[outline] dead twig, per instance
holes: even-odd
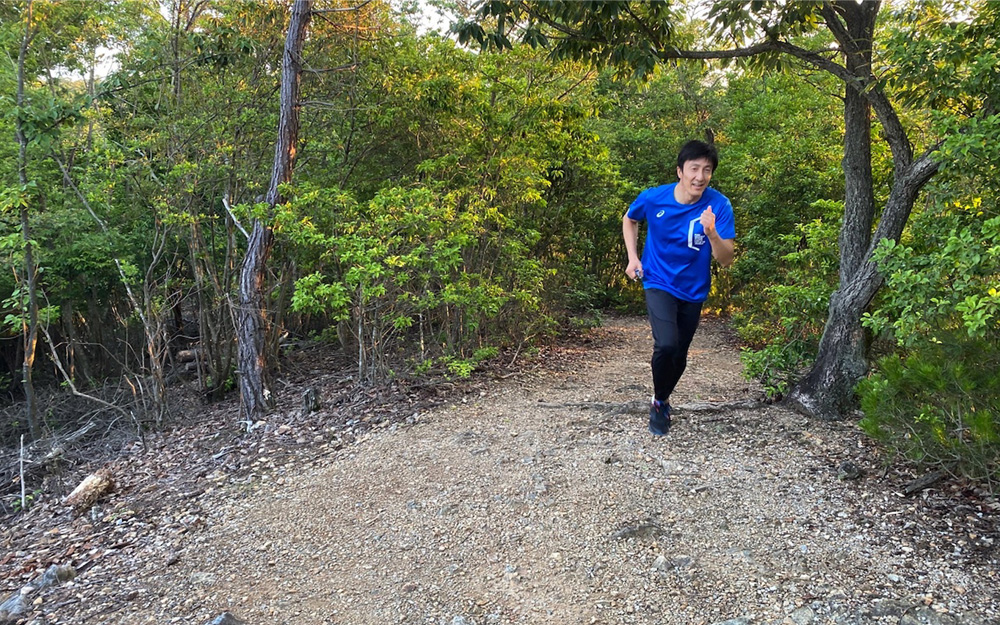
[[[20,439],[20,475],[21,497],[21,509],[22,511],[26,510],[27,501],[26,500],[26,492],[24,466],[24,434],[21,434]]]

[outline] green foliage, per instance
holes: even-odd
[[[399,35],[392,46],[379,47],[358,77],[358,87],[383,106],[357,112],[338,137],[313,139],[306,147],[339,155],[300,171],[302,184],[291,219],[278,218],[278,233],[292,238],[298,267],[313,276],[300,280],[294,300],[298,311],[327,314],[371,350],[361,352],[370,365],[404,344],[419,345],[421,361],[443,355],[460,359],[482,342],[505,345],[552,331],[564,310],[587,310],[607,298],[620,244],[619,182],[606,151],[588,124],[600,106],[587,73],[575,65],[554,65],[526,47],[501,55],[463,52],[447,39]],[[379,131],[367,135],[351,129],[374,126]],[[329,181],[337,176],[343,183],[335,188]]]
[[[1000,29],[1000,6],[995,2],[977,1],[969,3],[921,2],[898,6],[891,13],[885,43],[891,65],[889,83],[906,103],[940,113],[968,118],[979,115],[983,111],[995,111],[1000,103],[1000,74],[995,70],[1000,64],[1000,47],[995,36]]]
[[[472,22],[459,25],[458,32],[461,44],[476,41],[485,49],[501,50],[514,48],[509,35],[517,31],[521,42],[534,47],[551,46],[552,58],[583,61],[599,67],[610,66],[618,68],[622,74],[641,78],[652,74],[662,58],[660,52],[671,39],[678,16],[670,7],[670,3],[662,0],[649,0],[642,2],[533,2],[493,1],[481,3],[476,19],[489,21],[496,26],[489,33],[478,23]],[[572,37],[561,36],[546,27],[554,22],[579,35]],[[615,24],[614,37],[607,37],[608,24]]]
[[[736,208],[739,258],[731,272],[729,297],[734,311],[731,319],[746,346],[742,354],[745,376],[762,382],[769,397],[781,397],[813,361],[837,279],[838,257],[837,238],[843,204],[827,199],[842,195],[840,117],[835,113],[836,100],[797,75],[771,73],[758,77],[745,74],[732,82],[726,94],[728,115],[718,140],[727,142],[717,184],[726,191]]]
[[[296,280],[295,291],[291,300],[291,306],[293,311],[319,315],[326,314],[337,320],[346,320],[350,302],[350,296],[345,286],[341,283],[331,284],[324,282],[324,277],[319,271],[302,277]]]
[[[43,291],[65,315],[52,321],[79,335],[79,353],[105,361],[103,372],[148,366],[136,355],[134,314],[117,267],[160,328],[193,320],[211,356],[205,390],[224,391],[232,381],[232,304],[244,241],[240,228],[260,219],[277,233],[268,298],[272,333],[319,332],[360,348],[363,376],[386,376],[396,355],[449,375],[469,374],[483,345],[523,345],[565,323],[591,323],[600,308],[624,299],[620,217],[639,188],[672,181],[678,145],[712,128],[723,159],[713,184],[731,198],[736,210],[739,260],[725,280],[742,337],[756,351],[745,356],[749,372],[779,394],[812,356],[836,277],[837,212],[843,191],[838,81],[808,72],[763,75],[674,60],[678,47],[705,43],[709,30],[730,44],[783,41],[824,48],[820,3],[716,3],[709,11],[714,24],[683,22],[668,2],[486,2],[478,19],[495,30],[468,23],[461,36],[487,45],[476,55],[441,37],[419,37],[396,21],[385,2],[316,19],[304,56],[301,140],[288,205],[272,207],[260,201],[268,180],[277,116],[276,99],[286,5],[215,0],[170,5],[182,14],[163,19],[155,2],[36,3],[38,36],[28,67],[27,101],[14,107],[11,68],[0,71],[5,105],[0,127],[8,137],[18,121],[28,130],[31,182],[17,183],[13,141],[0,143],[0,199],[5,261],[19,267],[18,212],[28,207]],[[903,244],[878,251],[890,289],[867,321],[873,331],[930,360],[925,342],[996,341],[995,183],[999,163],[996,36],[998,8],[987,3],[970,5],[968,20],[949,13],[943,2],[891,6],[874,72],[913,110],[902,113],[918,145],[936,145],[949,183],[936,188],[925,206],[942,220],[918,219]],[[5,6],[0,34],[7,50],[16,51],[24,25],[19,5]],[[105,46],[120,49],[115,70],[98,86],[82,79]],[[0,293],[13,328],[22,312],[14,271],[0,276]],[[876,204],[881,206],[894,175],[887,157],[875,148]],[[91,215],[64,178],[52,155],[58,155],[95,213]],[[557,38],[547,24],[559,24],[583,35]],[[756,68],[775,66],[777,57],[768,55]],[[615,79],[638,77],[642,87]],[[977,201],[964,190],[982,189]]]
[[[298,222],[299,230],[293,234],[290,225],[282,228],[299,241],[320,242],[325,251],[319,261],[328,267],[324,275],[318,272],[298,280],[292,307],[301,312],[325,312],[340,320],[350,319],[357,340],[363,347],[362,373],[373,380],[388,371],[387,360],[399,337],[407,334],[415,325],[427,343],[451,346],[445,351],[459,351],[482,326],[498,315],[505,306],[517,305],[523,312],[537,311],[541,266],[527,255],[527,247],[516,243],[516,233],[505,227],[500,215],[460,209],[455,195],[443,197],[429,190],[392,188],[382,191],[366,205],[343,204],[330,234],[321,233],[309,222]],[[506,254],[505,261],[521,282],[508,284],[500,280],[506,273],[477,271],[474,263],[466,258],[470,249],[490,241]],[[322,198],[323,194],[311,194],[311,202]]]
[[[159,339],[197,340],[207,357],[201,389],[219,396],[232,378],[234,334],[231,305],[245,242],[240,231],[257,219],[275,228],[274,273],[267,282],[271,345],[281,333],[317,332],[363,345],[366,371],[389,372],[388,357],[419,350],[422,358],[449,357],[460,363],[483,344],[507,345],[552,332],[569,309],[588,311],[607,299],[617,262],[618,178],[607,151],[587,124],[603,106],[585,67],[554,63],[526,47],[507,55],[473,54],[440,37],[418,37],[396,22],[386,2],[314,20],[302,83],[302,124],[294,186],[284,190],[291,203],[273,208],[259,200],[267,186],[277,117],[276,95],[287,5],[221,0],[170,5],[166,20],[149,2],[35,3],[39,37],[48,47],[29,58],[28,98],[24,107],[6,106],[0,124],[10,136],[16,120],[30,132],[33,181],[25,190],[15,184],[13,167],[3,169],[4,234],[17,226],[18,209],[29,205],[44,291],[65,314],[61,329],[74,336],[80,366],[98,379],[122,367],[141,370],[168,353],[167,345],[137,346],[137,312],[124,287],[130,288]],[[103,45],[118,50],[115,70],[95,85],[86,78]],[[25,22],[3,20],[4,47],[15,51]],[[10,271],[0,276],[0,297],[9,297],[17,286]],[[10,262],[18,261],[24,243],[10,235]],[[12,93],[10,69],[0,73],[4,94]],[[53,155],[64,163],[75,189],[66,183]],[[15,153],[8,141],[0,146],[4,158]],[[355,27],[373,36],[356,37]],[[20,313],[10,307],[12,325]],[[60,70],[46,78],[44,68]]]
[[[977,478],[997,478],[1000,443],[1000,345],[1000,216],[988,217],[981,202],[952,203],[943,210],[925,212],[915,221],[910,245],[884,243],[876,254],[887,285],[880,306],[864,319],[866,326],[895,344],[905,356],[887,356],[879,361],[875,373],[858,387],[865,416],[862,427],[893,450],[924,466],[942,466]]]
[[[11,496],[11,501],[10,505],[12,510],[15,514],[28,511],[43,494],[41,489],[37,489],[30,493],[25,493],[23,500],[20,495]]]
[[[893,355],[882,358],[877,364],[877,371],[858,386],[865,416],[860,425],[869,435],[885,444],[889,449],[925,467],[944,468],[976,478],[994,480],[1000,477],[1000,376],[995,375],[1000,368],[1000,353],[995,342],[950,341],[938,345],[926,343],[905,357]]]
[[[754,308],[744,309],[734,314],[734,321],[742,340],[750,346],[741,355],[747,377],[762,381],[769,396],[781,397],[814,359],[823,328],[830,295],[836,286],[839,261],[836,240],[839,224],[840,204],[833,202],[817,202],[815,208],[825,213],[826,217],[796,227],[797,233],[781,236],[785,243],[797,248],[781,257],[781,268],[774,283],[765,287]]]
[[[0,335],[13,336],[20,335],[28,319],[28,309],[26,287],[18,283],[9,296],[0,301],[0,309],[4,314],[0,324]],[[60,314],[58,307],[52,306],[40,306],[38,312],[39,321],[46,326],[57,321]]]
[[[993,139],[1000,128],[1000,117],[995,114],[1000,84],[996,70],[1000,49],[996,36],[1000,13],[997,3],[977,2],[959,9],[950,3],[926,2],[898,7],[889,23],[888,60],[892,70],[890,81],[902,100],[923,111],[924,125],[942,140],[936,155],[942,171],[926,192],[926,200],[900,243],[882,242],[874,256],[885,279],[885,290],[864,323],[892,354],[879,360],[874,374],[859,387],[865,413],[864,427],[890,448],[923,465],[942,467],[976,477],[996,479],[1000,447],[998,443],[1000,340],[1000,189],[997,185],[1000,150]]]
[[[440,356],[436,358],[427,358],[415,364],[414,370],[417,374],[426,375],[439,370],[440,374],[447,378],[454,376],[460,379],[467,379],[473,374],[482,362],[496,357],[499,351],[496,347],[487,347],[478,349],[467,359],[449,355]]]
[[[843,184],[841,135],[843,131],[841,116],[837,112],[838,100],[796,75],[768,74],[764,76],[743,75],[730,82],[725,97],[726,110],[717,138],[723,158],[713,184],[724,190],[736,209],[739,259],[732,269],[732,296],[735,309],[759,310],[768,306],[766,288],[777,281],[774,268],[783,266],[782,257],[800,247],[803,243],[799,225],[821,218],[830,223],[837,208],[823,201],[843,196]],[[828,80],[824,85],[832,91],[836,86]]]
[[[888,334],[900,347],[912,347],[924,342],[940,343],[963,336],[973,340],[1000,340],[1000,216],[984,219],[983,212],[976,203],[969,206],[957,205],[945,214],[933,213],[922,216],[915,228],[922,236],[919,253],[911,246],[883,241],[875,255],[886,278],[887,288],[880,307],[865,318],[865,325],[875,332]]]
[[[606,110],[592,124],[612,153],[622,175],[635,186],[627,190],[634,196],[623,200],[622,214],[639,189],[674,182],[677,152],[683,143],[693,137],[702,137],[706,130],[717,125],[729,103],[724,89],[718,83],[711,81],[703,65],[681,64],[673,67],[665,67],[645,84],[615,82],[607,73],[602,76],[598,87],[607,99]],[[728,166],[728,146],[723,148],[726,158],[721,167]]]

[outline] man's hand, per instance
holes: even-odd
[[[734,259],[734,239],[722,239],[718,234],[716,230],[716,218],[710,204],[705,211],[700,216],[699,220],[710,243],[713,257],[724,267],[729,267],[732,263]]]
[[[710,204],[701,215],[699,220],[703,228],[706,235],[711,235],[715,234],[715,228],[716,218]]]
[[[625,271],[628,278],[634,281],[641,279],[644,275],[642,265],[637,252],[637,240],[639,228],[639,222],[630,219],[627,213],[622,217],[623,225],[623,236],[628,256],[629,261]]]
[[[643,269],[640,261],[636,260],[629,263],[626,269],[626,274],[628,278],[634,281],[639,280],[643,278]]]

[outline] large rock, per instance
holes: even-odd
[[[16,592],[0,605],[0,624],[12,623],[18,620],[23,613],[27,611],[28,607],[28,603],[26,599],[26,595],[20,592]]]
[[[53,565],[34,581],[13,594],[0,605],[0,624],[16,622],[28,609],[30,604],[28,598],[39,590],[75,578],[77,574],[75,568],[70,565]]]

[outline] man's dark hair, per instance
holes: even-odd
[[[691,140],[683,145],[678,155],[677,162],[677,167],[683,169],[685,162],[702,158],[707,158],[711,161],[713,170],[717,169],[718,163],[718,155],[714,146],[698,140]]]

